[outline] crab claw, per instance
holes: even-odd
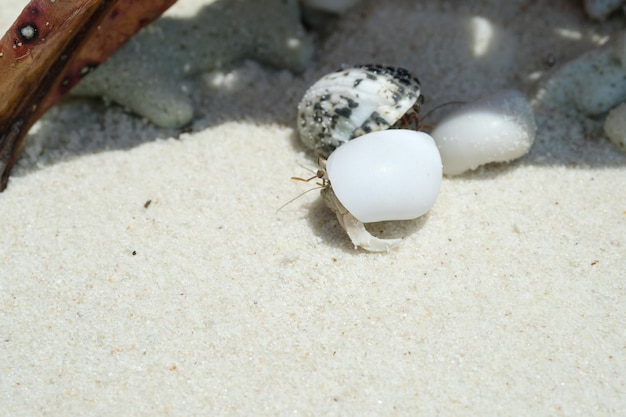
[[[365,228],[363,223],[358,220],[352,215],[349,212],[342,215],[336,213],[340,223],[347,233],[355,247],[360,247],[371,252],[388,252],[397,246],[398,246],[402,239],[384,239],[378,238],[370,234]]]
[[[375,237],[365,228],[364,224],[352,215],[337,198],[331,187],[329,185],[321,191],[325,204],[335,213],[340,224],[347,233],[355,247],[360,247],[371,252],[389,252],[400,243],[403,239],[383,239]]]

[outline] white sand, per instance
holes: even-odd
[[[574,57],[624,23],[621,16],[602,24],[588,22],[577,1],[531,2],[472,1],[454,11],[453,2],[439,2],[446,16],[408,0],[385,2],[370,0],[346,17],[318,49],[318,64],[302,77],[247,63],[229,73],[203,76],[195,95],[199,113],[192,132],[177,139],[116,107],[75,101],[58,106],[37,126],[6,191],[0,195],[0,326],[2,339],[0,397],[1,414],[14,416],[77,415],[372,416],[376,415],[541,416],[626,416],[626,156],[603,137],[601,120],[538,113],[539,137],[529,156],[514,164],[487,167],[469,175],[446,180],[432,213],[416,221],[375,225],[386,236],[406,236],[399,250],[385,255],[355,250],[315,191],[276,212],[277,207],[309,187],[288,177],[309,174],[299,164],[315,167],[294,135],[295,107],[306,87],[323,74],[345,63],[375,62],[405,66],[418,74],[429,104],[474,99],[503,86],[531,90],[531,75],[545,70],[552,56],[559,63]],[[475,15],[498,22],[496,49],[477,56],[471,50],[477,44],[460,24]],[[3,0],[0,10],[3,32],[25,0]]]

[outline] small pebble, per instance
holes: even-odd
[[[536,134],[536,126],[532,109],[523,94],[516,90],[504,90],[478,101],[468,104],[446,116],[436,126],[431,133],[440,151],[443,164],[443,173],[448,176],[457,175],[491,162],[504,162],[514,160],[528,153],[534,141]]]
[[[623,151],[626,152],[626,103],[623,103],[609,112],[605,121],[604,130],[608,138]]]

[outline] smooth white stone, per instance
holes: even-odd
[[[437,144],[443,163],[443,173],[447,175],[457,175],[491,162],[504,162],[518,158],[526,154],[533,144],[536,134],[536,126],[532,109],[523,94],[516,90],[504,90],[478,101],[468,104],[444,117],[432,131],[431,135]]]

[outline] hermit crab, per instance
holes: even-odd
[[[442,166],[439,152],[432,138],[426,133],[413,130],[394,129],[384,131],[372,132],[356,138],[346,143],[332,152],[327,160],[320,158],[320,168],[315,176],[322,179],[322,196],[326,204],[336,215],[340,224],[348,234],[354,245],[369,251],[378,252],[389,251],[400,243],[401,239],[384,239],[372,236],[363,224],[384,221],[416,219],[429,211],[434,204],[442,184]]]
[[[433,139],[426,133],[417,131],[419,123],[418,114],[423,101],[419,80],[403,68],[378,65],[359,65],[339,70],[323,77],[307,90],[298,107],[297,125],[302,142],[319,156],[320,166],[317,176],[322,179],[322,196],[327,205],[336,215],[341,226],[346,230],[354,245],[370,251],[389,251],[399,243],[401,239],[381,239],[370,234],[363,224],[373,222],[416,219],[430,210],[438,194],[442,180],[441,157]]]
[[[324,76],[316,82],[307,90],[298,106],[297,124],[301,140],[305,146],[321,157],[328,157],[332,151],[353,138],[372,132],[385,130],[394,127],[410,127],[412,123],[417,122],[417,114],[424,98],[420,93],[420,81],[404,68],[379,65],[357,65],[342,69]]]
[[[523,94],[515,90],[504,90],[465,105],[442,120],[426,134],[418,113],[423,102],[419,80],[404,69],[379,65],[358,65],[334,72],[323,77],[308,89],[298,107],[298,128],[301,140],[310,149],[323,158],[318,176],[323,179],[322,195],[327,205],[336,213],[340,223],[355,245],[371,251],[389,250],[400,241],[375,238],[365,228],[363,223],[413,219],[425,214],[435,202],[442,180],[442,174],[457,175],[491,162],[509,161],[520,157],[528,152],[537,133],[532,108]]]

